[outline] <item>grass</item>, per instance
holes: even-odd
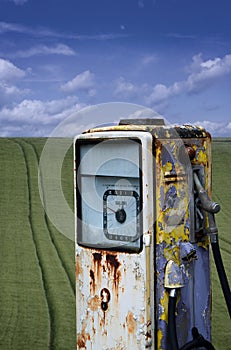
[[[1,169],[0,176],[1,186],[0,195],[2,208],[0,212],[2,252],[0,256],[0,272],[1,276],[0,287],[0,349],[34,349],[38,350],[53,349],[75,349],[75,295],[74,286],[75,282],[74,263],[74,244],[58,232],[50,223],[44,213],[39,194],[37,177],[39,156],[44,140],[25,140],[19,139],[5,140],[1,139],[0,144],[0,155]]]
[[[230,286],[231,286],[231,185],[230,181],[231,167],[231,139],[221,139],[223,140],[216,139],[213,143],[213,199],[219,202],[221,206],[221,210],[216,217],[217,225],[219,232],[219,241],[223,260]],[[230,350],[231,348],[230,335],[231,321],[229,317],[223,295],[219,283],[217,273],[215,269],[213,259],[212,260],[212,281],[213,301],[212,305],[213,309],[212,333],[213,337],[213,343],[216,349],[223,349]]]
[[[75,280],[74,243],[63,235],[59,233],[46,216],[39,196],[37,175],[39,156],[47,139],[0,139],[0,235],[1,239],[0,274],[0,349],[7,350],[71,350],[76,348],[75,311]],[[231,283],[231,206],[230,202],[231,194],[230,176],[231,170],[231,139],[216,139],[213,143],[213,198],[221,204],[222,210],[217,216],[217,223],[219,230],[221,251],[228,277]],[[231,350],[230,337],[230,321],[212,258],[212,265],[213,315],[212,326],[213,344],[217,350]],[[62,185],[65,197],[73,210],[73,193],[72,150],[69,150],[64,160],[62,170]]]

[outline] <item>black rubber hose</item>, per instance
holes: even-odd
[[[220,281],[221,286],[223,291],[224,296],[227,306],[230,318],[231,318],[231,294],[229,285],[224,267],[221,255],[220,250],[218,239],[217,238],[216,242],[211,242],[212,249],[215,263],[218,274]]]
[[[209,341],[205,340],[203,336],[198,332],[197,328],[194,327],[192,330],[193,340],[185,344],[183,347],[179,348],[177,335],[176,328],[176,319],[175,315],[176,309],[176,305],[177,297],[175,296],[171,296],[170,294],[169,298],[168,307],[168,350],[188,350],[198,348],[204,348],[208,350],[216,350],[213,346]]]
[[[204,348],[208,350],[215,350],[215,349],[212,344],[208,341],[204,339],[204,337],[200,334],[199,333],[196,327],[195,326],[192,330],[193,340],[189,342],[179,349],[182,350],[188,350],[198,348]]]
[[[169,350],[179,350],[178,342],[177,338],[176,327],[176,318],[175,314],[176,308],[176,296],[169,296],[168,309],[168,340]]]

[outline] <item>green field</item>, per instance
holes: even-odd
[[[75,280],[74,243],[56,230],[46,217],[41,202],[38,189],[38,162],[46,139],[0,139],[0,235],[1,239],[0,270],[0,349],[7,350],[56,350],[71,350],[76,348],[75,331]],[[213,199],[219,201],[223,210],[216,216],[220,235],[220,243],[225,266],[231,283],[231,186],[230,182],[231,164],[231,139],[213,141]],[[231,324],[222,294],[212,259],[213,301],[213,343],[217,350],[231,350],[230,333]],[[63,178],[62,185],[67,200],[72,207],[73,196],[72,150],[66,156],[62,173]]]
[[[56,231],[44,214],[38,190],[38,160],[44,144],[45,139],[0,139],[0,207],[1,239],[0,274],[0,349],[36,350],[57,349],[75,349],[75,282],[74,243],[70,240]],[[69,158],[69,181],[68,185],[72,188],[72,158]],[[65,187],[67,181],[63,181]]]
[[[213,141],[213,175],[212,180],[213,188],[213,199],[219,202],[221,206],[221,211],[217,215],[217,228],[218,226],[220,240],[219,240],[222,256],[230,286],[231,286],[231,185],[230,181],[231,165],[231,139],[217,139]],[[231,326],[231,321],[228,314],[215,269],[212,258],[212,265],[213,269],[212,272],[213,310],[212,318],[213,317],[212,327],[213,343],[216,349],[217,350],[230,350],[231,348],[230,334]]]

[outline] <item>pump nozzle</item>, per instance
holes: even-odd
[[[182,271],[178,265],[172,260],[169,260],[166,266],[165,271],[165,288],[172,289],[180,288],[184,287],[184,277]]]
[[[217,202],[213,202],[209,197],[207,193],[203,187],[198,176],[196,172],[194,170],[193,176],[194,174],[194,181],[196,188],[198,192],[198,195],[200,199],[202,208],[206,211],[210,213],[218,213],[220,210],[220,206]]]
[[[182,271],[178,265],[173,261],[169,260],[167,263],[165,270],[165,288],[169,289],[170,291],[169,295],[168,312],[168,335],[169,339],[168,340],[170,348],[169,350],[179,350],[176,330],[175,315],[176,303],[177,297],[177,293],[178,289],[184,287],[184,279]]]

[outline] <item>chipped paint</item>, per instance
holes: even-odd
[[[179,341],[179,346],[190,340],[190,333],[191,329],[195,323],[199,326],[200,330],[204,336],[210,339],[210,310],[207,306],[207,299],[211,300],[210,284],[209,279],[209,263],[208,238],[191,246],[198,258],[196,262],[194,258],[187,264],[183,265],[180,252],[181,246],[184,242],[189,242],[193,234],[194,210],[193,212],[190,202],[191,198],[190,187],[192,183],[189,172],[183,161],[179,163],[177,152],[181,147],[177,140],[169,140],[163,139],[156,142],[156,161],[158,162],[156,168],[156,200],[157,217],[156,228],[156,266],[157,284],[156,288],[157,318],[157,350],[163,350],[167,348],[167,326],[168,292],[164,286],[164,271],[167,261],[172,260],[182,266],[182,270],[185,275],[186,286],[181,291],[177,306],[177,325]],[[204,185],[210,192],[211,180],[211,164],[210,141],[207,137],[200,139],[187,139],[185,142],[191,154],[190,160],[194,167],[203,167],[204,175]],[[204,284],[203,295],[198,303],[198,296],[192,292],[197,284]],[[194,276],[198,279],[196,284],[190,276]],[[202,309],[205,310],[203,318],[200,314]],[[173,165],[168,164],[170,159]],[[163,152],[164,147],[168,152]],[[199,272],[200,267],[202,269],[200,274]],[[177,147],[172,147],[174,143]],[[190,264],[193,264],[193,270]]]
[[[81,271],[78,275],[77,284],[77,313],[81,314],[81,317],[77,318],[78,340],[78,349],[92,349],[96,343],[99,349],[104,349],[113,348],[116,342],[118,347],[127,349],[127,342],[136,349],[144,349],[147,329],[147,323],[145,311],[145,262],[144,255],[137,255],[135,261],[130,254],[124,253],[116,253],[103,251],[99,252],[80,248],[78,257],[82,258],[83,265]],[[78,285],[84,285],[84,301],[78,290]],[[96,256],[101,258],[95,261]],[[94,289],[91,281],[94,280]],[[127,274],[127,270],[132,272]]]
[[[151,195],[155,195],[154,211],[144,212],[143,216],[144,232],[142,252],[130,254],[123,252],[97,250],[76,246],[77,308],[77,349],[123,350],[127,349],[142,350],[148,348],[152,350],[165,350],[167,346],[168,301],[169,292],[165,285],[165,270],[167,262],[171,260],[179,266],[184,277],[185,285],[180,291],[177,303],[177,314],[176,318],[178,338],[180,348],[187,341],[191,340],[191,328],[196,324],[205,338],[209,340],[211,335],[210,326],[211,311],[210,270],[208,240],[204,233],[197,233],[194,227],[194,219],[195,215],[192,170],[199,171],[203,179],[203,185],[211,196],[211,139],[203,128],[186,125],[173,128],[169,126],[139,125],[119,125],[117,126],[88,130],[89,137],[96,137],[97,133],[112,133],[113,137],[131,131],[139,133],[144,132],[152,135],[154,145],[149,145],[149,152],[154,152],[154,165],[142,176],[149,176],[143,183],[143,206],[150,202]],[[154,225],[155,236],[152,230]]]
[[[185,283],[184,271],[183,270],[179,265],[172,260],[168,260],[168,262],[165,269],[165,288],[169,289],[173,289],[180,288],[184,287]]]
[[[202,150],[200,150],[197,155],[196,157],[198,162],[201,164],[202,162],[202,164],[206,164],[207,160],[207,154]]]

